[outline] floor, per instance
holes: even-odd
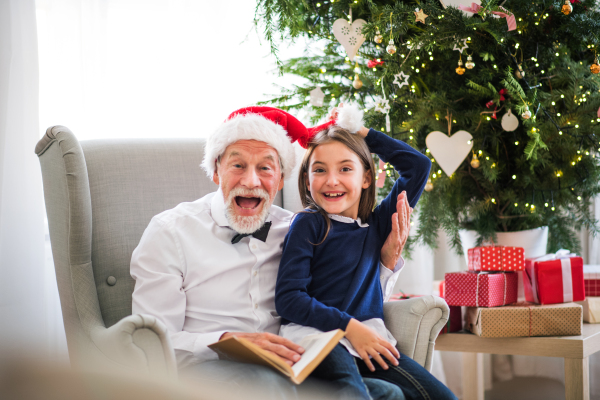
[[[484,400],[565,400],[565,389],[562,383],[553,379],[536,377],[517,377],[511,380],[502,382],[495,382],[491,390],[486,391]]]

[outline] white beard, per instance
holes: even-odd
[[[250,234],[261,228],[264,224],[269,214],[269,210],[272,204],[272,201],[268,193],[263,189],[245,189],[237,187],[232,190],[225,201],[225,215],[230,227],[240,234]],[[236,205],[235,200],[236,196],[253,197],[261,198],[265,200],[263,204],[260,213],[254,216],[241,216],[235,213],[235,209]]]

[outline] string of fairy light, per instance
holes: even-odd
[[[414,73],[418,74],[427,69],[427,61],[434,61],[435,55],[433,51],[419,51],[427,42],[426,35],[422,35],[416,40],[412,38],[405,41],[401,35],[397,44],[403,49],[398,52],[399,58],[387,59],[386,63],[396,65],[404,65],[413,54],[413,60],[410,64],[410,68]],[[575,166],[581,161],[583,156],[590,156],[590,152],[585,149],[582,153],[581,148],[596,142],[600,145],[594,133],[578,134],[579,124],[571,125],[571,121],[567,121],[567,126],[559,126],[553,117],[561,117],[561,112],[556,110],[556,102],[552,100],[552,110],[547,110],[539,100],[533,114],[533,122],[538,116],[540,111],[556,128],[559,135],[567,134],[573,137],[581,137],[582,139],[579,150],[571,166]],[[554,210],[554,193],[570,189],[573,193],[576,187],[584,182],[590,173],[586,170],[585,175],[579,180],[569,185],[561,185],[562,171],[555,171],[557,187],[541,189],[532,188],[532,202],[525,206],[535,210],[536,193],[541,194],[544,206]],[[414,83],[409,85],[407,91],[401,92],[387,78],[386,85],[389,89],[392,110],[389,111],[399,112],[398,105],[402,108],[407,115],[411,116],[412,112],[409,107],[410,99],[409,94],[415,94],[419,88]],[[499,42],[507,48],[507,66],[512,61],[517,71],[525,72],[520,68],[524,62],[521,54],[521,63],[517,62],[516,55],[520,47],[515,37],[510,38],[500,38]],[[363,101],[369,95],[372,99],[378,94],[377,89],[382,83],[381,78],[388,76],[391,72],[387,67],[381,67],[384,74],[375,80],[375,88],[353,92],[355,97],[363,97]],[[311,2],[317,16],[312,24],[314,28],[318,22],[325,25],[328,32],[330,23],[334,18],[331,12],[319,16],[318,9],[329,2],[318,2]],[[357,77],[360,70],[357,61],[356,68],[349,65],[339,69],[340,74],[351,81]],[[395,133],[393,127],[389,133],[394,136],[399,135],[407,135],[409,144],[416,145],[413,128]],[[489,168],[498,168],[498,161],[490,160],[490,156],[481,150],[476,150],[472,153],[477,158],[477,154],[488,163]],[[534,63],[536,68],[540,68],[541,75],[539,77],[540,82],[545,79],[549,80],[552,78],[545,76],[548,71],[539,64],[536,51],[536,55],[527,59]],[[370,46],[366,46],[360,50],[360,56],[364,59],[374,59],[381,63],[381,56],[369,54]],[[538,25],[550,16],[546,11],[539,13],[533,11],[534,25]],[[587,91],[574,99],[578,105],[587,102],[591,92]],[[542,83],[531,87],[525,76],[521,77],[525,90],[531,90],[540,87]],[[446,15],[443,11],[436,15],[430,15],[429,17],[440,20],[454,17],[450,14]],[[499,67],[500,59],[495,62],[490,62],[489,66],[499,73],[502,69]],[[434,168],[431,175],[434,179],[442,176],[442,171],[438,168]],[[331,39],[331,35],[323,35],[316,30],[308,33],[324,38]],[[381,16],[377,32],[378,34],[381,27],[384,32],[388,24],[381,26],[381,21],[385,19]],[[385,168],[388,177],[395,173],[387,164]],[[510,40],[514,39],[512,47],[515,51],[514,55],[508,48]],[[531,129],[532,133],[540,133],[536,123]],[[473,19],[472,30],[477,31],[477,20]],[[394,23],[393,18],[389,24],[390,38]],[[560,56],[560,44],[557,44],[556,58]],[[592,126],[597,126],[600,121],[600,117],[595,121],[591,121]],[[494,122],[486,115],[481,118],[490,123]],[[375,48],[376,52],[383,51],[382,47],[376,44]],[[335,94],[329,93],[331,101],[337,100]],[[328,71],[324,66],[320,70],[322,75]],[[395,14],[396,22],[401,20],[402,16]],[[378,72],[378,65],[372,68],[373,73]],[[496,199],[492,196],[489,201],[496,204]],[[445,39],[453,40],[453,37],[436,40],[441,42]],[[518,178],[515,173],[511,177],[514,181]],[[589,50],[595,49],[594,45],[588,45]],[[519,35],[523,34],[522,29],[517,30]],[[345,57],[346,64],[349,64],[349,58]],[[345,71],[350,72],[350,76],[345,76]],[[437,10],[432,10],[431,14],[437,14]],[[424,153],[429,155],[428,149],[424,149]],[[426,25],[431,27],[434,23],[430,22]],[[520,145],[519,141],[515,141],[515,146]],[[547,192],[549,201],[544,198]],[[347,94],[353,93],[351,87]],[[487,141],[487,135],[485,135],[483,142]],[[595,159],[596,155],[592,152],[591,156]],[[523,22],[523,18],[518,18],[519,22]],[[579,171],[575,169],[575,173],[581,175]],[[350,21],[352,16],[346,15]],[[466,38],[471,43],[471,37]],[[518,208],[518,202],[513,205]],[[330,3],[335,3],[335,0],[331,0]],[[437,114],[435,119],[440,120]],[[436,159],[430,158],[434,163]],[[437,44],[435,39],[432,44]],[[429,32],[432,37],[433,32]]]

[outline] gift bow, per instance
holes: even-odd
[[[570,253],[570,250],[563,249],[559,249],[556,253],[552,254],[548,254],[534,259],[535,262],[540,262],[552,260],[563,259],[574,257],[577,257],[577,255],[573,253]]]
[[[510,14],[502,12],[496,11],[492,11],[491,14],[497,15],[503,18],[506,18],[508,26],[508,31],[515,30],[517,26],[516,21],[514,14]],[[474,13],[478,13],[482,8],[481,6],[475,3],[472,3],[471,7],[460,5],[459,8],[461,10]]]

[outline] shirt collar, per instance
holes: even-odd
[[[328,217],[333,220],[344,223],[348,223],[351,224],[355,222],[359,225],[357,226],[364,228],[370,226],[366,223],[362,223],[360,218],[355,219],[357,220],[347,217],[335,214],[328,214]]]

